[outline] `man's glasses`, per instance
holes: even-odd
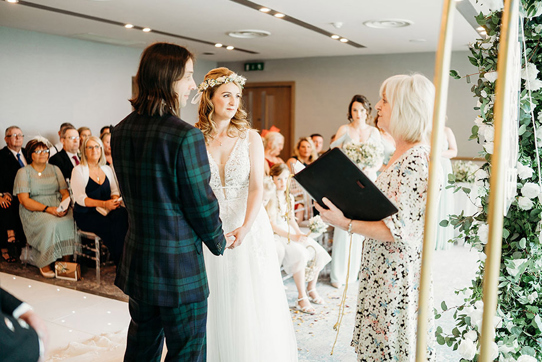
[[[47,154],[51,152],[50,151],[49,149],[43,149],[39,150],[36,150],[32,152],[38,155],[42,154],[43,153]]]
[[[6,135],[7,138],[24,138],[24,135],[22,134],[13,134],[9,135]]]
[[[87,146],[86,149],[91,151],[94,150],[98,150],[102,147],[100,145],[97,145],[93,146]]]
[[[78,140],[81,138],[78,136],[72,136],[70,137],[64,137],[65,139],[74,140]]]

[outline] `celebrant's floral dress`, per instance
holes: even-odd
[[[406,152],[396,161],[380,174],[376,184],[399,209],[398,213],[383,220],[394,237],[394,242],[383,242],[368,238],[365,242],[360,277],[359,294],[353,339],[352,344],[358,354],[358,361],[390,361],[415,362],[418,298],[424,227],[425,207],[428,184],[429,146],[415,146]],[[431,300],[429,311],[428,361],[435,361],[432,304]]]

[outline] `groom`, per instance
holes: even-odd
[[[165,336],[168,351],[166,361],[205,361],[206,341],[207,298],[209,293],[202,250],[203,241],[214,255],[223,255],[226,244],[219,215],[218,204],[209,184],[210,172],[203,135],[200,131],[178,118],[181,107],[185,106],[191,90],[197,88],[193,79],[193,55],[186,49],[175,44],[157,43],[144,49],[136,78],[138,94],[130,100],[135,110],[112,130],[112,156],[121,191],[129,216],[129,229],[126,237],[123,257],[118,269],[115,284],[129,296],[129,308],[131,319],[124,361],[160,361]]]

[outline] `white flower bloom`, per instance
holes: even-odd
[[[481,309],[476,309],[471,315],[471,323],[472,327],[476,328],[478,332],[482,332],[481,331],[483,316],[483,310]]]
[[[522,180],[529,178],[531,178],[534,172],[529,166],[525,166],[519,162],[517,163],[518,175]]]
[[[534,27],[534,31],[537,33],[541,33],[542,31],[542,24],[540,24]]]
[[[482,127],[480,126],[484,125],[483,120],[484,119],[479,116],[478,115],[474,121],[474,122],[478,127]],[[481,102],[480,104],[479,108],[481,106]]]
[[[533,208],[534,204],[529,198],[522,196],[520,196],[517,201],[517,204],[520,209],[525,210],[530,210]]]
[[[469,316],[474,312],[474,307],[469,305],[470,306],[466,306],[463,310],[464,313]]]
[[[531,80],[526,80],[525,87],[525,89],[533,91],[536,91],[542,88],[542,80],[536,79],[529,79]]]
[[[487,98],[488,96],[486,91],[484,90],[482,90],[481,93],[480,93],[483,98]]]
[[[475,302],[474,307],[476,309],[483,309],[484,305],[483,301],[481,300],[479,300]]]
[[[509,264],[506,268],[508,272],[511,276],[515,277],[519,272],[520,267],[526,262],[527,262],[527,259],[514,259],[516,260],[512,260],[508,261],[508,265]]]
[[[498,76],[497,72],[495,71],[490,71],[492,72],[487,72],[484,74],[484,78],[490,82],[492,83],[495,82]]]
[[[534,302],[538,299],[538,295],[536,291],[534,291],[534,292],[527,296],[527,299],[529,303],[533,303]]]
[[[537,76],[539,72],[535,64],[528,62],[526,66],[521,70],[521,78],[525,80],[529,79],[529,81],[537,80]]]
[[[504,357],[502,354],[499,358],[499,362],[516,362],[515,358],[510,356]]]
[[[500,346],[499,344],[499,352],[500,352],[504,354],[512,352],[516,351],[515,350],[512,346],[508,346],[508,345],[501,344]],[[499,342],[502,343],[502,342],[503,341]]]
[[[521,194],[526,197],[530,199],[534,199],[540,195],[540,186],[537,184],[531,182],[527,182],[522,188],[521,190]]]
[[[478,236],[482,244],[487,244],[488,240],[489,228],[488,224],[484,223],[485,224],[481,224],[478,229]]]
[[[490,354],[490,360],[494,361],[495,359],[499,357],[499,352],[497,344],[494,342],[491,343]]]
[[[479,255],[479,260],[483,261],[484,263],[485,261],[487,257],[487,256],[481,249]]]
[[[494,147],[494,143],[492,142],[486,142],[483,147],[484,147],[484,150],[489,154],[493,154]]]
[[[464,335],[465,339],[469,339],[474,342],[478,338],[478,334],[475,330],[471,330]]]
[[[493,126],[491,125],[486,125],[484,126],[482,131],[485,139],[487,142],[491,142],[494,141],[494,135],[495,131]]]
[[[537,362],[537,361],[534,357],[527,355],[521,355],[517,360],[517,362]]]
[[[463,358],[468,360],[472,360],[474,357],[476,353],[476,347],[474,343],[474,342],[469,339],[462,340],[458,348],[458,352],[461,356]]]

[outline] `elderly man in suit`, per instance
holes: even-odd
[[[7,262],[15,262],[22,246],[26,241],[19,214],[19,203],[17,198],[12,196],[15,177],[19,169],[27,165],[26,156],[26,150],[22,147],[24,135],[19,127],[15,126],[9,126],[5,132],[5,138],[6,146],[0,150],[0,246],[2,254],[2,259]]]
[[[157,43],[150,46],[143,52],[137,75],[138,95],[131,100],[135,111],[113,128],[111,144],[113,158],[121,192],[129,215],[129,229],[126,237],[123,257],[117,272],[116,285],[130,296],[129,307],[132,320],[129,328],[125,361],[159,361],[165,336],[168,352],[166,361],[206,361],[206,331],[208,286],[202,249],[203,242],[214,255],[222,255],[227,245],[219,216],[218,203],[210,187],[210,171],[203,133],[179,118],[180,110],[186,103],[191,90],[197,88],[193,79],[193,55],[186,49],[175,44]]]
[[[29,305],[21,301],[0,287],[0,350],[1,355],[0,360],[14,362],[26,362],[43,361],[46,346],[48,342],[48,332],[44,322],[33,310]]]
[[[80,141],[79,132],[72,126],[67,126],[62,129],[61,140],[63,147],[61,151],[60,151],[49,159],[49,163],[58,166],[66,180],[71,179],[72,170],[75,166],[79,165],[80,161],[78,154]]]

